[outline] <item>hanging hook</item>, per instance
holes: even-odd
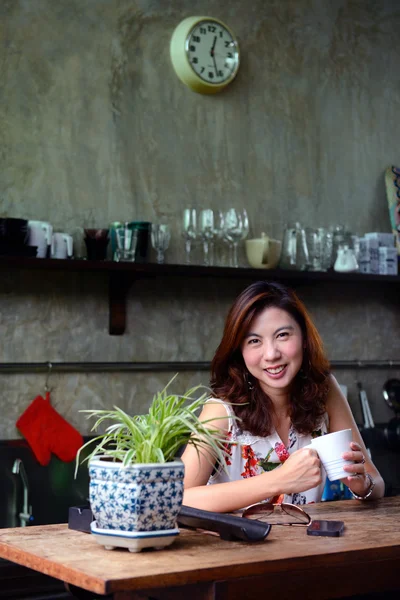
[[[48,362],[48,369],[46,377],[45,386],[44,385],[45,392],[50,392],[49,381],[51,375],[52,367],[52,363],[50,362]]]

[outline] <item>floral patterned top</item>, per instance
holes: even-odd
[[[328,432],[328,416],[325,412],[317,429],[310,434],[300,434],[291,425],[289,433],[289,442],[287,448],[276,432],[266,437],[256,436],[239,428],[238,421],[232,418],[234,414],[233,410],[229,403],[213,398],[208,402],[218,402],[224,405],[229,417],[229,427],[227,445],[226,469],[220,468],[209,478],[208,485],[227,482],[255,476],[279,467],[293,452],[310,444],[312,439]],[[322,468],[322,475],[323,479],[319,486],[301,493],[283,494],[278,497],[264,499],[276,502],[288,502],[294,504],[306,504],[320,501],[322,496],[326,480],[326,473]]]

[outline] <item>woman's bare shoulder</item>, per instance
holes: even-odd
[[[214,398],[210,398],[205,404],[201,413],[200,418],[201,421],[209,421],[214,426],[224,429],[229,430],[229,422],[230,412],[228,403],[224,401]]]

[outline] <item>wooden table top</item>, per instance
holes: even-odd
[[[336,538],[307,536],[306,528],[273,526],[269,535],[263,543],[229,542],[205,533],[183,530],[171,546],[161,550],[149,550],[131,554],[127,549],[104,550],[90,534],[69,530],[67,524],[25,527],[0,530],[0,557],[9,560],[97,594],[168,587],[262,575],[314,569],[318,567],[365,564],[369,561],[400,559],[400,496],[364,503],[353,500],[307,505],[306,509],[313,517],[345,521],[345,531],[342,537]]]

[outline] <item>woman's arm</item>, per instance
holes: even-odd
[[[343,458],[347,460],[353,460],[357,464],[345,466],[343,469],[349,472],[349,476],[341,481],[347,485],[351,491],[360,496],[366,495],[370,488],[370,479],[364,475],[368,472],[374,481],[375,486],[368,500],[377,499],[383,497],[385,489],[384,482],[379,472],[371,460],[355,421],[348,402],[341,390],[335,378],[331,375],[331,385],[327,400],[327,410],[329,418],[329,431],[333,432],[345,429],[352,429],[353,439],[349,451],[344,454]],[[355,474],[359,476],[351,476],[351,473]],[[365,463],[360,462],[365,458]]]
[[[208,480],[213,470],[215,459],[211,452],[202,451],[199,456],[195,448],[189,444],[185,450],[182,459],[185,465],[185,488],[183,504],[193,507],[216,512],[230,512],[243,508],[252,504],[283,493],[303,492],[316,486],[321,482],[321,473],[320,462],[315,451],[310,449],[302,449],[292,454],[286,462],[274,470],[257,476],[219,484],[207,485]],[[222,404],[214,404],[208,403],[200,416],[201,420],[212,419],[210,427],[219,429],[227,434],[229,426],[226,410]]]

